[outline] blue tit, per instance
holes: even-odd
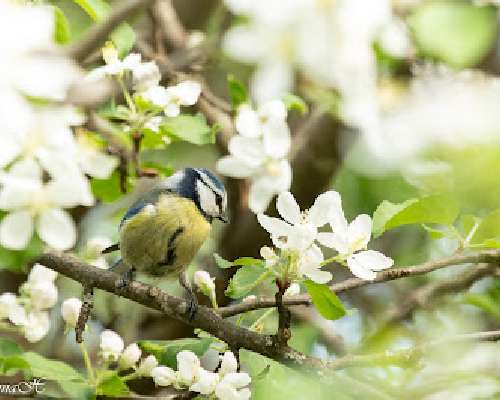
[[[125,286],[136,270],[147,275],[159,277],[177,274],[181,284],[189,294],[190,300],[188,312],[192,318],[196,309],[196,298],[186,275],[185,271],[210,233],[212,220],[217,219],[227,222],[227,195],[223,183],[208,169],[186,168],[165,179],[131,206],[124,216],[120,224],[120,242],[103,251],[105,253],[120,249],[122,258],[116,265],[124,264],[127,270],[120,284]]]

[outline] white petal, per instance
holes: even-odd
[[[260,119],[257,113],[247,104],[244,104],[239,107],[237,115],[235,121],[235,126],[238,133],[243,136],[250,138],[256,138],[262,135],[262,128],[260,123]]]
[[[0,208],[6,210],[14,210],[31,204],[36,196],[41,190],[41,181],[29,179],[17,178],[8,175],[2,178],[4,185],[0,192]]]
[[[161,86],[155,86],[150,88],[143,93],[142,92],[142,97],[146,100],[159,107],[166,107],[171,97],[167,93],[166,89]]]
[[[254,174],[256,171],[254,168],[242,160],[233,156],[224,156],[217,161],[216,165],[216,169],[220,174],[231,177],[236,178],[246,178]]]
[[[27,178],[35,180],[42,180],[42,170],[39,164],[35,160],[34,158],[30,157],[29,158],[25,158],[15,163],[10,169],[9,174],[16,177],[23,178]]]
[[[201,92],[201,86],[198,82],[190,81],[185,81],[180,83],[175,86],[167,88],[167,90],[180,100],[180,104],[188,106],[196,103]]]
[[[79,160],[81,167],[85,173],[91,176],[101,179],[105,179],[109,177],[118,164],[118,160],[117,158],[103,153],[95,149],[89,147],[85,148],[82,146],[79,153]]]
[[[250,187],[248,200],[249,208],[256,213],[265,211],[274,196],[279,193],[290,189],[291,181],[291,169],[287,160],[282,160],[267,166],[267,171],[269,174],[259,176],[254,179]]]
[[[219,369],[219,373],[223,376],[229,373],[233,373],[237,372],[238,363],[235,356],[234,355],[231,351],[226,351],[223,356],[222,358],[221,365]]]
[[[320,268],[320,263],[324,260],[323,255],[321,251],[318,246],[314,245],[301,255],[299,267],[302,274],[308,277],[312,280],[318,283],[326,283],[332,279],[332,274],[327,271],[322,271]]]
[[[328,191],[323,193],[317,197],[313,205],[308,212],[308,221],[309,221],[318,227],[322,226],[343,214],[341,203],[341,198],[339,194],[335,191]]]
[[[171,117],[177,117],[180,113],[180,108],[178,104],[173,102],[169,102],[164,109],[164,112],[166,116]]]
[[[359,278],[366,280],[374,280],[376,277],[376,273],[373,271],[369,269],[364,265],[359,262],[356,258],[354,254],[353,256],[350,256],[347,260],[347,264],[353,275],[354,275]]]
[[[318,234],[317,229],[314,225],[306,223],[307,224],[302,223],[294,226],[290,229],[287,246],[285,247],[301,251],[303,251],[310,247],[310,246],[315,240]]]
[[[28,211],[16,211],[5,216],[0,223],[0,243],[7,248],[17,250],[25,249],[33,234],[33,219],[32,214]]]
[[[261,141],[255,138],[251,138],[238,135],[231,138],[228,147],[230,154],[243,161],[247,164],[253,167],[257,167],[261,165],[266,157],[263,146]]]
[[[263,120],[268,121],[284,122],[287,116],[287,110],[285,104],[280,100],[272,100],[264,103],[259,106],[258,111],[259,115]]]
[[[299,224],[301,221],[301,213],[300,208],[293,195],[289,192],[283,192],[278,195],[277,201],[277,209],[282,218],[288,222],[292,224]]]
[[[233,372],[234,373],[229,373],[223,377],[223,383],[228,384],[233,387],[237,389],[241,388],[250,384],[251,380],[250,376],[246,373],[242,372],[241,373]]]
[[[177,358],[178,372],[181,379],[186,385],[191,385],[197,374],[200,367],[200,361],[197,356],[193,352],[184,350],[178,353],[176,357]]]
[[[281,97],[293,87],[294,73],[292,67],[289,63],[274,59],[273,58],[272,62],[268,61],[260,64],[251,79],[250,86],[253,99],[254,98],[259,102],[265,101]]]
[[[70,208],[81,204],[82,205],[90,206],[94,203],[89,182],[87,178],[79,172],[78,172],[74,174],[67,173],[69,174],[65,177],[60,177],[49,182],[45,187],[47,199],[51,204],[59,206],[63,208]]]
[[[288,236],[292,227],[284,221],[280,219],[268,216],[261,213],[257,215],[258,221],[262,227],[272,235],[275,236]]]
[[[290,149],[291,141],[291,137],[289,128],[286,122],[270,122],[266,124],[263,130],[263,142],[266,154],[275,158],[281,158],[285,157],[288,153]]]
[[[329,282],[332,278],[332,274],[328,271],[324,271],[320,269],[312,269],[304,271],[304,275],[306,276],[313,281],[320,284],[325,284]]]
[[[359,263],[370,270],[377,271],[383,270],[391,267],[395,263],[392,259],[377,251],[371,250],[365,250],[352,255],[352,257]]]
[[[37,231],[41,239],[54,248],[58,250],[66,250],[74,246],[76,239],[76,229],[73,221],[68,213],[58,208],[52,208],[41,213],[37,222]]]
[[[320,232],[317,236],[318,242],[324,246],[334,249],[341,254],[349,254],[349,245],[346,237],[338,233],[324,232]]]
[[[249,190],[248,197],[248,206],[252,212],[256,213],[263,212],[267,209],[273,198],[277,193],[276,189],[271,188],[263,182],[261,180],[257,180],[252,183]]]
[[[365,249],[371,237],[372,223],[370,216],[363,214],[358,216],[349,224],[348,231],[348,238],[349,246],[351,251],[355,251]]]

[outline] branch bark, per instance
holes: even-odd
[[[450,257],[435,261],[430,261],[422,264],[406,267],[389,269],[378,273],[376,279],[372,281],[363,280],[359,278],[351,278],[338,283],[334,283],[329,287],[336,293],[343,292],[348,290],[365,286],[369,284],[385,282],[405,277],[424,274],[438,269],[454,265],[469,263],[498,263],[500,260],[500,250],[487,250],[471,254],[458,254]],[[244,303],[227,306],[219,309],[219,313],[224,317],[228,317],[249,311],[263,308],[276,307],[275,298],[259,297]],[[311,305],[312,301],[308,295],[304,294],[288,298],[283,301],[285,305]]]

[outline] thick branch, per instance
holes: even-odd
[[[147,6],[154,0],[130,0],[125,2],[121,2],[109,15],[106,19],[91,27],[85,34],[82,39],[69,47],[67,51],[67,55],[75,59],[76,61],[81,62],[93,51],[100,47],[102,43],[106,41],[108,37],[117,26],[142,8]]]
[[[500,250],[487,250],[466,255],[462,254],[458,254],[441,260],[431,261],[418,265],[399,268],[394,268],[377,273],[377,278],[373,281],[369,281],[358,278],[351,278],[331,285],[331,290],[337,293],[364,286],[373,283],[378,283],[385,282],[405,277],[424,274],[438,269],[454,265],[469,263],[498,263],[500,260]],[[275,299],[262,297],[243,303],[220,308],[219,312],[222,316],[227,317],[257,309],[275,307],[276,305]],[[298,295],[284,300],[284,304],[289,305],[311,305],[311,298],[307,295]]]
[[[212,309],[203,306],[199,307],[193,319],[189,319],[186,312],[188,306],[186,301],[168,294],[156,287],[135,281],[123,288],[117,289],[120,276],[113,272],[99,269],[68,254],[57,252],[46,252],[37,259],[39,263],[79,282],[85,287],[91,287],[100,289],[134,301],[152,309],[160,311],[170,317],[208,332],[224,341],[233,349],[245,348],[250,350],[286,363],[317,368],[324,364],[321,360],[306,356],[288,347],[276,348],[271,336],[262,335],[236,325],[229,321],[224,319]]]

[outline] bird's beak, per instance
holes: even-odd
[[[228,223],[229,221],[229,217],[227,212],[222,213],[219,217],[216,217],[221,221],[225,223]]]

